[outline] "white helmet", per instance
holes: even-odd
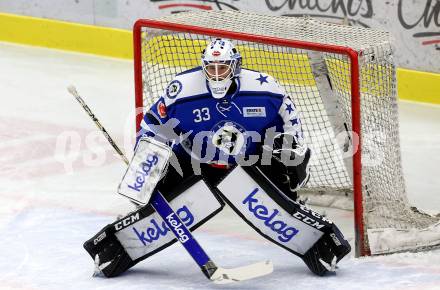
[[[205,77],[208,81],[212,94],[214,98],[220,98],[224,97],[229,88],[232,83],[232,80],[239,75],[241,68],[241,56],[229,40],[217,38],[210,43],[202,53],[202,65]]]

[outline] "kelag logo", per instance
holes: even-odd
[[[287,223],[281,220],[275,220],[279,212],[276,208],[271,211],[266,207],[262,204],[258,204],[259,200],[255,196],[260,189],[256,188],[241,202],[245,205],[248,204],[248,210],[258,219],[264,221],[264,225],[269,228],[274,232],[278,234],[278,239],[282,242],[286,243],[290,241],[300,231],[295,228],[288,226]]]
[[[136,172],[137,174],[134,185],[126,185],[130,188],[136,191],[140,192],[141,189],[145,182],[146,178],[150,173],[150,172],[153,168],[158,162],[158,158],[156,154],[154,155],[149,154],[146,161],[141,163],[140,166],[140,170],[139,168]]]
[[[171,214],[166,217],[166,219],[171,226],[173,227],[174,231],[178,234],[180,242],[183,243],[184,243],[189,240],[188,234],[187,234],[185,229],[181,227],[183,226],[182,225],[177,218],[174,218],[175,213],[172,212]]]
[[[150,224],[144,231],[140,230],[133,226],[133,230],[137,237],[144,246],[150,244],[159,239],[167,235],[170,230],[164,221],[159,224],[155,219],[151,219]],[[191,226],[194,222],[194,217],[190,211],[185,205],[183,207],[177,210],[176,213],[182,221],[187,227]],[[170,221],[171,220],[175,220],[172,216],[167,220],[174,225],[173,226],[177,232],[180,227],[179,225]],[[180,235],[179,233],[180,238],[183,242],[187,240],[187,237],[185,240],[184,234]]]

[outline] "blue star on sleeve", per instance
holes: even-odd
[[[293,118],[295,119],[291,119],[290,121],[293,127],[294,126],[299,124],[299,119],[297,118]]]
[[[286,106],[286,112],[287,110],[290,115],[294,109],[292,108],[292,104],[285,104]]]
[[[260,77],[255,80],[258,80],[260,83],[261,86],[263,83],[268,83],[267,79],[268,77],[269,76],[264,76],[261,74],[260,73]]]

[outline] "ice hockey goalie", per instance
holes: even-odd
[[[138,138],[146,136],[166,144],[172,148],[172,154],[166,175],[157,185],[158,189],[166,195],[190,227],[194,229],[220,211],[226,202],[242,218],[261,235],[302,259],[312,272],[321,276],[330,271],[334,271],[337,263],[350,252],[350,246],[334,223],[297,201],[297,190],[306,184],[310,174],[308,164],[312,153],[305,140],[301,125],[300,114],[294,104],[294,96],[288,96],[274,78],[263,72],[249,70],[243,67],[240,54],[229,40],[223,39],[213,39],[201,54],[201,65],[176,75],[166,88],[163,94],[144,116]],[[151,207],[148,205],[105,228],[85,244],[86,250],[94,257],[102,257],[99,263],[106,266],[102,273],[109,277],[118,275],[137,263],[173,243],[175,239],[164,230]]]

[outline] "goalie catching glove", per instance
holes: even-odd
[[[311,150],[304,144],[298,144],[297,140],[294,136],[287,134],[280,134],[274,138],[273,145],[273,149],[268,146],[263,146],[263,155],[271,156],[270,165],[259,165],[259,167],[268,178],[286,195],[293,200],[297,200],[297,191],[301,188],[306,185],[310,177],[310,170],[309,163],[311,155]]]

